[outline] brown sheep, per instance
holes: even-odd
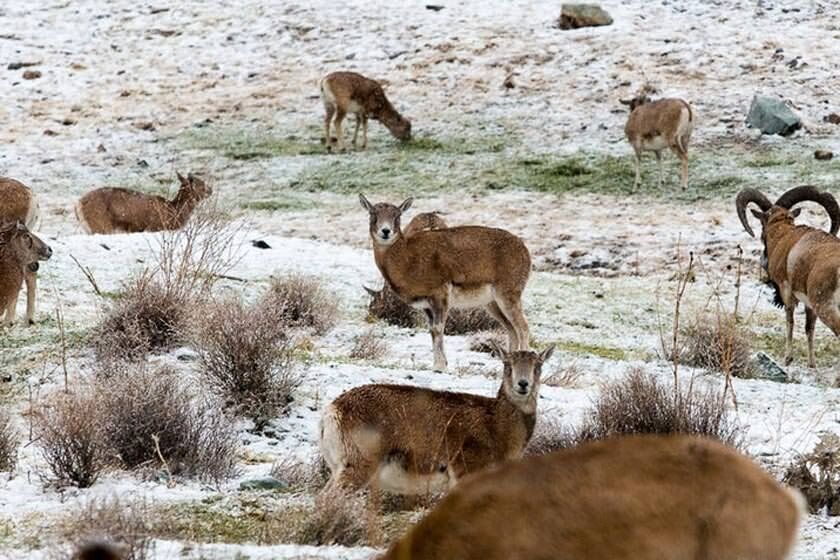
[[[15,319],[17,301],[26,275],[32,271],[33,262],[37,265],[37,261],[50,259],[52,252],[51,248],[35,235],[31,233],[23,222],[13,222],[0,227],[0,317],[5,313],[4,325],[11,326]]]
[[[77,203],[75,208],[76,216],[85,232],[91,234],[111,234],[118,233],[151,232],[180,229],[188,220],[197,205],[212,194],[212,190],[200,177],[190,174],[185,178],[178,172],[177,177],[180,183],[179,191],[171,201],[160,196],[147,194],[123,188],[100,188],[85,194]]]

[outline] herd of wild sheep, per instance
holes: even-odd
[[[533,351],[522,299],[531,271],[531,256],[522,238],[502,229],[476,225],[449,227],[435,214],[419,214],[404,229],[400,220],[413,203],[411,197],[398,205],[371,202],[360,192],[359,201],[368,214],[374,260],[387,286],[411,307],[424,311],[430,323],[434,370],[447,370],[443,331],[450,309],[483,307],[508,333],[508,346],[494,345],[504,373],[496,398],[403,385],[371,384],[349,389],[325,408],[320,425],[320,449],[331,474],[328,489],[350,491],[368,488],[400,494],[447,493],[437,506],[382,556],[391,560],[454,559],[732,559],[770,560],[787,558],[793,546],[803,508],[800,494],[785,487],[746,457],[718,442],[685,436],[635,436],[592,443],[544,456],[522,459],[523,451],[534,430],[541,372],[555,347]],[[746,210],[761,222],[762,268],[788,318],[786,360],[792,360],[793,316],[798,303],[805,304],[809,365],[814,366],[813,335],[817,317],[840,336],[840,242],[835,235],[840,227],[840,207],[833,195],[805,185],[785,192],[774,202],[752,187],[742,190],[736,198],[736,213],[748,235],[754,235]],[[180,190],[172,200],[120,188],[101,188],[83,195],[74,210],[83,231],[92,234],[170,230],[183,226],[198,203],[212,194],[210,188],[197,175],[179,176]],[[14,179],[1,178],[0,185],[0,308],[8,327],[14,322],[18,293],[27,284],[26,321],[33,323],[38,263],[49,259],[53,251],[31,231],[37,223],[38,207],[33,191]],[[349,112],[356,116],[353,145],[366,147],[369,117],[379,121],[401,142],[411,139],[411,123],[394,108],[377,82],[352,72],[335,72],[320,80],[320,93],[325,108],[324,141],[328,149],[345,150],[343,122]],[[623,102],[631,111],[624,130],[637,161],[634,188],[639,186],[641,153],[653,150],[661,166],[662,151],[670,149],[681,159],[681,188],[688,186],[688,146],[696,117],[690,105],[681,99],[652,100],[644,93]],[[794,223],[805,200],[820,204],[832,219],[829,233]],[[78,558],[113,558],[105,548],[94,546],[79,552]]]

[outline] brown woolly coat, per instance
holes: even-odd
[[[783,560],[794,544],[801,512],[801,501],[750,460],[718,442],[687,436],[634,436],[597,442],[543,456],[509,462],[465,479],[381,558],[387,560]]]

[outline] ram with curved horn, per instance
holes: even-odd
[[[814,344],[814,330],[817,317],[840,337],[840,242],[836,235],[840,226],[840,206],[834,196],[813,186],[800,186],[787,191],[774,204],[759,190],[752,188],[743,189],[736,198],[737,213],[743,227],[754,238],[754,233],[748,221],[746,210],[751,203],[759,207],[750,211],[761,222],[763,247],[762,266],[770,283],[774,286],[785,310],[787,322],[785,364],[792,363],[792,344],[795,309],[800,302],[804,304],[806,313],[806,333],[808,344],[809,366],[815,367]],[[795,205],[805,201],[815,202],[826,210],[831,220],[830,233],[805,225],[796,225],[794,221],[801,211]]]

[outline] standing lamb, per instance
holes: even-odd
[[[657,158],[660,188],[663,183],[662,156],[661,152],[668,147],[681,159],[681,187],[686,190],[688,183],[688,147],[694,124],[694,114],[689,103],[681,99],[670,98],[653,101],[644,92],[631,99],[623,99],[619,102],[629,106],[631,111],[625,127],[625,133],[635,153],[635,174],[634,189],[638,188],[641,180],[640,175],[642,151],[653,151]]]
[[[180,173],[176,173],[181,186],[175,197],[170,201],[160,196],[147,194],[123,188],[100,188],[85,194],[77,203],[75,207],[76,216],[86,233],[97,234],[131,233],[149,231],[177,230],[184,226],[197,205],[212,194],[212,189],[200,178],[190,173],[185,179]]]
[[[402,141],[408,141],[411,137],[411,122],[400,114],[388,100],[380,84],[376,81],[353,72],[334,72],[323,78],[320,83],[320,93],[325,109],[325,144],[330,149],[330,124],[334,116],[334,120],[338,151],[344,151],[344,143],[342,123],[347,113],[356,114],[356,124],[352,145],[356,148],[360,123],[363,129],[362,149],[366,149],[368,118],[376,119],[386,126],[393,136]]]
[[[15,319],[17,301],[26,276],[31,270],[32,263],[50,258],[52,254],[51,248],[35,235],[31,233],[23,222],[12,222],[0,227],[0,317],[5,313],[4,325],[11,326]]]
[[[21,222],[30,230],[34,230],[39,218],[39,204],[32,190],[22,183],[12,178],[0,177],[0,225],[12,223]],[[36,308],[37,280],[38,260],[28,264],[24,271],[24,277],[27,293],[26,321],[29,325],[34,324],[34,319]]]
[[[445,371],[447,364],[443,342],[444,328],[450,307],[461,308],[485,307],[489,314],[509,332],[509,350],[528,350],[530,342],[529,328],[523,312],[521,298],[530,274],[531,264],[530,253],[520,238],[504,230],[480,226],[461,226],[436,230],[417,231],[410,236],[403,235],[400,225],[400,216],[411,206],[412,198],[405,200],[399,207],[386,203],[372,204],[360,193],[360,203],[369,213],[369,231],[373,244],[375,261],[384,279],[406,304],[425,311],[429,320],[434,354],[434,370]]]
[[[497,462],[520,457],[533,432],[535,424],[542,365],[551,357],[554,345],[539,353],[528,351],[507,352],[496,345],[495,352],[503,361],[502,383],[495,398],[463,393],[439,391],[413,386],[382,384],[365,385],[346,391],[331,403],[323,415],[320,430],[320,447],[324,458],[332,473],[331,485],[354,490],[372,484],[384,491],[401,494],[419,494],[446,490],[466,474],[477,471]]]

